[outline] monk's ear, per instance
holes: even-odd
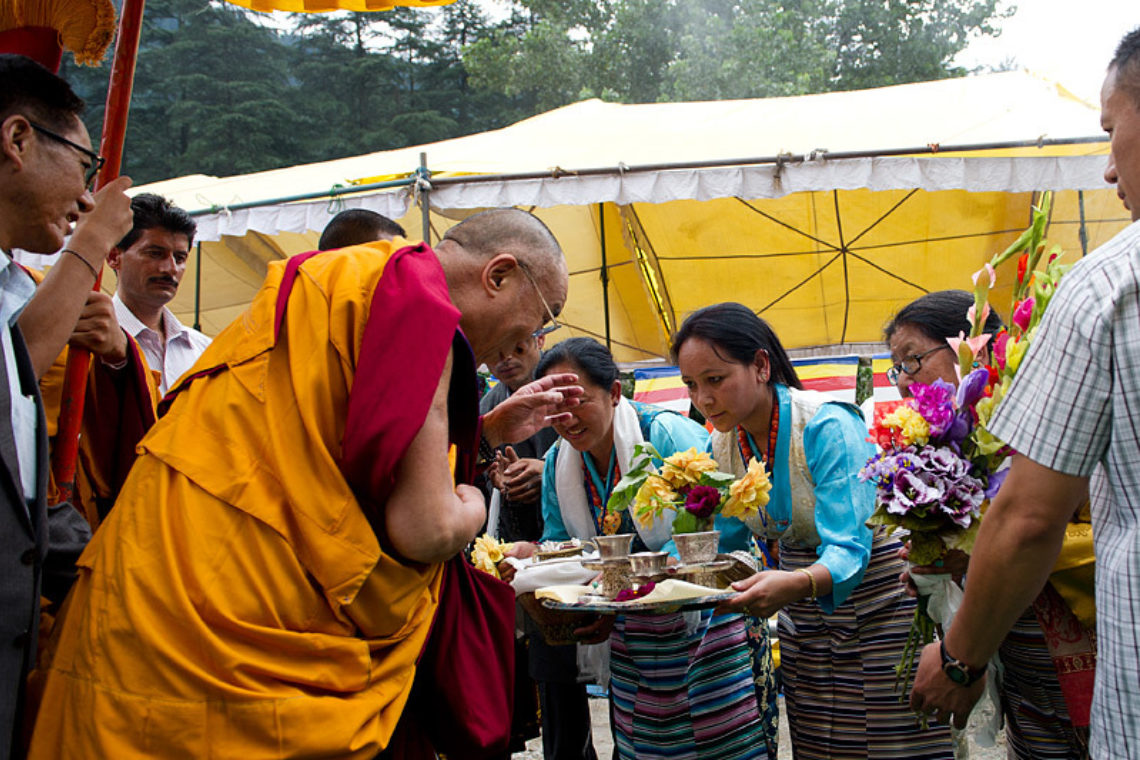
[[[482,284],[486,292],[492,297],[502,294],[509,285],[511,280],[519,271],[519,265],[517,260],[512,254],[501,253],[495,255],[484,264],[482,271]]]

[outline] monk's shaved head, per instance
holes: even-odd
[[[533,214],[514,208],[504,208],[481,212],[470,217],[446,232],[442,239],[457,242],[471,254],[488,258],[500,253],[510,253],[530,268],[538,279],[548,282],[566,271],[566,265],[560,245],[548,227]]]

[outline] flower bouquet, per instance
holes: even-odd
[[[707,453],[694,448],[663,458],[650,443],[642,443],[635,447],[634,464],[616,486],[608,502],[608,507],[617,512],[632,508],[634,518],[645,527],[672,512],[672,532],[675,536],[711,531],[716,514],[745,520],[756,515],[768,502],[771,485],[762,463],[754,461],[741,479],[720,471],[717,462]],[[660,462],[660,469],[654,466],[654,461]],[[715,540],[711,551],[715,558]]]
[[[903,527],[910,532],[910,563],[917,565],[937,565],[950,548],[970,553],[987,503],[999,490],[1007,471],[1000,468],[1012,450],[985,427],[1013,378],[1061,276],[1067,268],[1056,262],[1059,249],[1053,248],[1043,270],[1037,270],[1047,248],[1043,238],[1051,197],[1046,193],[1039,208],[1035,208],[1032,225],[1010,247],[973,275],[975,302],[966,315],[972,332],[947,341],[958,356],[959,372],[971,368],[956,388],[940,379],[929,385],[911,384],[912,399],[877,406],[871,438],[882,449],[860,472],[861,479],[875,483],[877,491],[876,509],[867,524],[887,526],[888,533]],[[935,623],[949,625],[961,594],[948,575],[914,576],[920,595],[908,642],[896,671],[903,693],[907,688],[916,650],[933,640]],[[995,268],[1020,253],[1012,311],[1013,330],[998,332],[991,347],[992,366],[981,361],[990,336],[981,332],[991,309],[987,299],[996,279]]]

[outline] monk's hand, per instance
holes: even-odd
[[[507,496],[513,501],[520,502],[533,502],[540,496],[544,469],[544,463],[542,459],[524,458],[518,458],[516,454],[514,462],[507,465],[504,471],[504,478]],[[512,447],[507,447],[508,451],[513,453]]]
[[[609,636],[614,624],[614,616],[610,615],[599,615],[595,621],[588,625],[578,628],[573,631],[573,636],[579,643],[588,644],[595,644],[606,640]]]
[[[108,253],[131,229],[133,222],[133,212],[130,205],[130,199],[125,192],[131,185],[130,177],[120,176],[100,189],[94,196],[94,208],[89,212],[82,214],[76,224],[75,230],[66,247],[75,251],[97,270],[101,267]]]
[[[767,570],[755,574],[748,578],[731,584],[732,589],[739,592],[737,596],[723,603],[720,608],[724,611],[742,612],[755,617],[768,618],[786,605],[800,598],[800,583],[802,575],[792,572],[773,570]]]
[[[530,437],[543,428],[568,416],[568,409],[578,404],[584,391],[577,383],[577,376],[569,373],[549,375],[521,387],[508,398],[483,416],[483,433],[489,444],[494,447],[507,443],[517,443]]]
[[[127,355],[127,338],[117,321],[111,296],[99,291],[90,291],[69,342],[70,346],[85,349],[98,356],[107,364],[117,365],[125,362]]]
[[[981,695],[985,682],[985,676],[970,686],[961,686],[950,679],[943,670],[939,643],[935,642],[923,648],[910,699],[911,708],[917,713],[925,714],[944,724],[952,723],[958,730],[966,727],[971,710]]]

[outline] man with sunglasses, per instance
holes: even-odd
[[[0,760],[19,753],[25,675],[35,660],[41,593],[59,602],[74,576],[74,562],[89,535],[86,523],[68,504],[47,508],[46,429],[37,382],[67,343],[106,254],[131,225],[130,201],[123,192],[131,183],[124,177],[92,196],[89,185],[100,162],[79,117],[84,104],[63,81],[28,58],[0,54],[0,249],[0,347],[0,461],[0,574]],[[55,253],[70,235],[67,250],[37,290],[30,276],[12,261],[8,252],[16,248],[38,253]]]
[[[555,318],[566,298],[569,275],[558,242],[536,217],[513,208],[479,213],[456,226],[434,249],[398,239],[303,255],[270,264],[266,281],[246,312],[216,337],[191,375],[184,376],[167,395],[167,412],[150,430],[111,514],[88,547],[61,628],[32,739],[30,757],[374,757],[394,743],[399,720],[412,713],[430,718],[432,742],[464,741],[465,731],[507,742],[510,716],[505,704],[513,658],[514,593],[489,576],[476,580],[458,555],[487,519],[483,494],[469,484],[479,450],[529,437],[580,391],[565,374],[525,386],[479,421],[475,367],[496,360]],[[491,632],[463,662],[477,661],[466,682],[439,675],[471,648],[474,630]],[[417,710],[406,710],[414,691]]]

